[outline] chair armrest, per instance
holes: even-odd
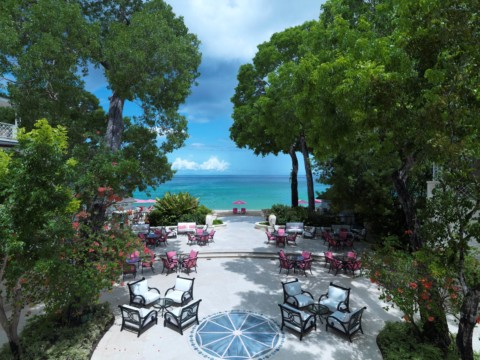
[[[298,308],[298,300],[294,297],[296,296],[290,296],[292,295],[285,294],[285,296],[284,301],[289,304],[294,306],[294,307]],[[293,303],[289,302],[290,301],[287,301],[291,299],[293,299]]]
[[[346,302],[344,301],[340,301],[337,306],[337,310],[340,311],[344,312],[347,311],[348,313],[349,308]]]
[[[166,320],[167,316],[169,317],[173,317],[177,322],[178,323],[179,323],[178,319],[179,319],[175,314],[170,311],[166,310],[164,313],[164,317]]]
[[[151,317],[149,316],[153,316],[153,319],[157,319],[158,318],[158,314],[157,310],[151,310],[147,315],[142,318],[141,317],[142,328],[144,324],[149,318]]]
[[[319,302],[324,298],[328,298],[328,293],[324,293],[326,294],[323,294],[319,297],[318,302]]]
[[[310,292],[303,290],[302,289],[302,294],[308,294],[312,299],[313,300],[314,299],[312,294]]]
[[[170,290],[173,291],[175,290],[175,287],[170,287],[172,288],[167,289],[165,293],[165,297],[167,294]]]
[[[154,290],[158,292],[158,294],[161,294],[159,289],[154,287],[148,287],[149,292],[150,290]]]
[[[138,303],[142,305],[144,305],[146,304],[146,300],[144,296],[136,294],[134,294],[131,301],[133,303]]]

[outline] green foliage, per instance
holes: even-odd
[[[13,108],[7,107],[0,107],[0,122],[11,124],[14,124],[15,122],[15,111]]]
[[[415,328],[408,323],[396,322],[388,322],[377,337],[377,343],[382,354],[384,360],[435,360],[439,359],[458,360],[458,355],[451,349],[446,357],[442,350],[428,343],[422,342]]]
[[[213,221],[213,225],[222,225],[223,223],[223,221],[219,219],[214,219]]]
[[[196,198],[187,192],[181,192],[177,194],[166,192],[162,198],[157,198],[157,200],[152,211],[149,216],[149,221],[150,225],[155,226],[174,224],[181,222],[195,222],[198,224],[205,224],[206,216],[212,212],[212,211],[204,206],[199,204],[198,198]]]
[[[89,307],[82,315],[82,321],[78,324],[74,326],[70,325],[65,325],[54,316],[48,315],[35,316],[28,321],[21,335],[21,342],[23,345],[25,360],[51,359],[64,359],[89,360],[96,345],[114,321],[114,316],[107,302],[99,305]],[[7,360],[14,360],[7,345],[5,344],[0,350],[0,358]]]
[[[338,223],[336,216],[322,214],[318,212],[311,212],[308,208],[302,207],[291,207],[281,204],[274,204],[266,213],[266,217],[268,220],[268,215],[273,214],[276,216],[276,224],[284,224],[287,222],[302,222],[308,226],[329,226],[335,223]]]

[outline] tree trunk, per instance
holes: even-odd
[[[308,149],[305,137],[304,135],[301,135],[300,140],[301,147],[301,151],[303,156],[307,182],[308,206],[309,211],[314,211],[315,209],[314,185],[312,172]]]
[[[11,302],[12,308],[11,317],[9,320],[6,313],[6,306],[4,297],[0,295],[0,323],[6,334],[8,339],[10,349],[14,358],[17,359],[21,359],[23,353],[18,332],[18,326],[20,318],[22,308],[20,304],[22,303],[18,296],[18,292],[13,298]]]
[[[480,289],[470,289],[465,295],[460,311],[460,318],[458,332],[456,338],[456,343],[462,360],[473,360],[474,356],[472,344],[474,327],[476,326],[476,321],[478,314],[478,308],[480,301]]]
[[[114,152],[120,149],[120,146],[122,142],[122,138],[124,126],[123,119],[123,112],[124,100],[119,97],[116,93],[112,93],[114,94],[109,98],[110,102],[109,110],[108,115],[108,121],[107,128],[105,136],[106,143],[109,148]]]
[[[298,207],[298,159],[295,151],[297,146],[293,145],[290,147],[289,154],[290,155],[292,162],[292,168],[290,182],[291,180],[291,206],[294,207]]]
[[[408,173],[414,163],[413,157],[410,157],[404,165],[402,169],[394,172],[392,175],[392,180],[400,203],[402,207],[409,236],[410,236],[410,251],[416,251],[422,247],[423,243],[419,233],[420,225],[416,215],[415,203],[408,189],[407,185]]]
[[[445,311],[443,307],[443,299],[438,290],[439,289],[438,285],[433,285],[430,294],[430,298],[433,304],[434,304],[430,310],[426,309],[420,309],[420,313],[423,326],[422,336],[429,342],[440,348],[446,354],[451,343],[451,340]],[[430,321],[429,316],[434,316],[434,321]]]

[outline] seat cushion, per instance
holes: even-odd
[[[148,291],[144,294],[143,295],[145,299],[145,305],[151,304],[155,302],[159,299],[160,299],[160,295],[158,292],[154,291]]]
[[[296,299],[298,303],[298,307],[301,308],[305,307],[314,303],[314,301],[310,296],[302,294],[298,295],[296,295],[295,298]]]
[[[176,303],[181,304],[182,302],[182,297],[185,292],[183,291],[175,290],[171,290],[166,294],[166,298],[168,298],[175,302]],[[187,299],[189,296],[190,295],[187,295]]]
[[[299,282],[298,281],[296,282],[289,283],[285,285],[284,286],[285,290],[288,296],[295,296],[301,294],[301,286]]]
[[[339,303],[339,302],[330,298],[324,298],[318,303],[320,304],[328,307],[331,312],[335,312],[338,310],[337,307]]]
[[[177,278],[175,286],[175,290],[184,291],[182,292],[188,291],[190,290],[192,283],[192,281],[185,279]]]

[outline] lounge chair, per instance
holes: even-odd
[[[351,338],[355,333],[359,331],[363,334],[362,323],[361,323],[363,311],[367,308],[362,306],[362,308],[355,310],[350,313],[340,312],[342,311],[337,311],[328,316],[326,320],[326,331],[328,331],[328,328],[332,328],[338,331],[343,333],[348,336],[350,342],[352,342]]]

